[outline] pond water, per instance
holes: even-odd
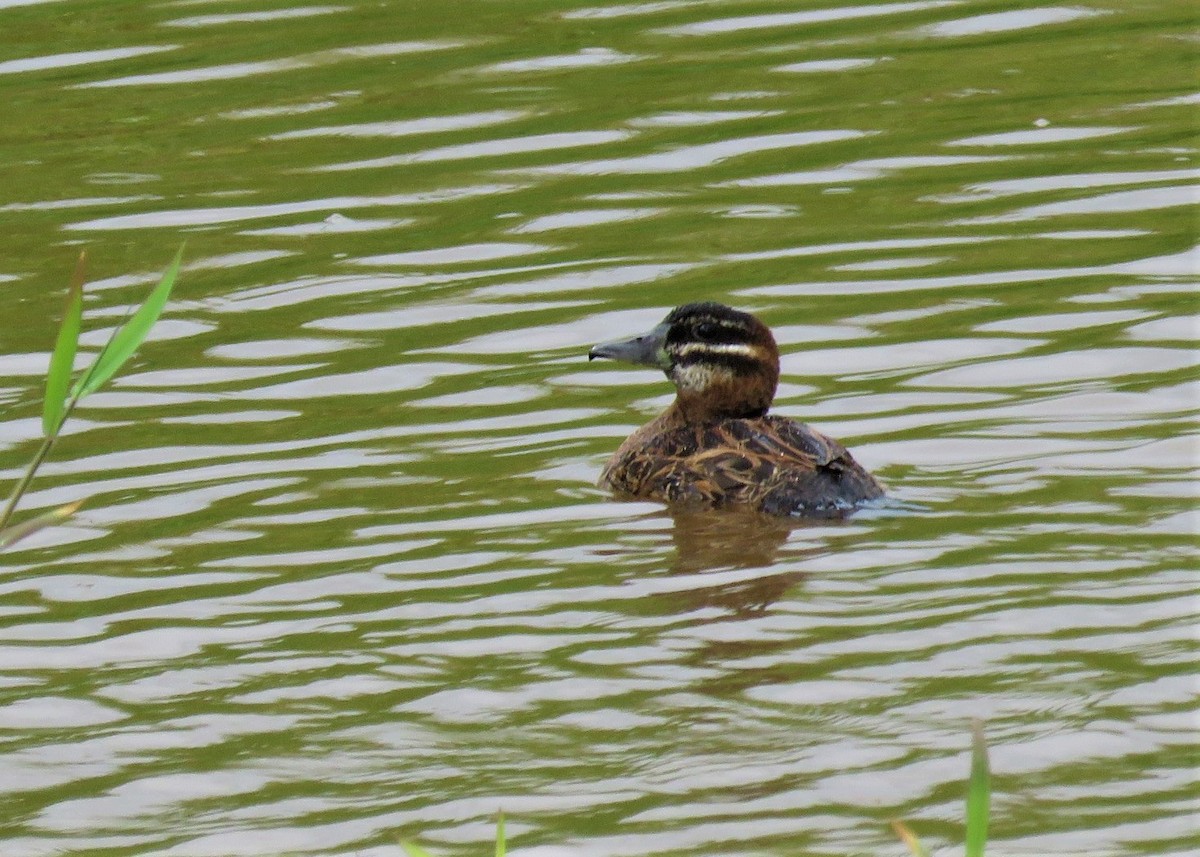
[[[0,850],[6,855],[399,855],[398,838],[418,836],[437,855],[483,854],[503,808],[513,847],[528,855],[902,855],[887,820],[904,816],[932,846],[960,844],[970,718],[984,719],[995,773],[991,855],[1200,855],[1196,813],[1197,255],[1196,44],[1187,3],[1092,0],[1070,5],[949,0],[855,4],[742,0],[278,3],[1,0],[0,277],[9,313],[0,344],[0,476],[14,481],[38,444],[41,386],[69,272],[81,245],[91,255],[84,342],[93,352],[187,240],[186,267],[163,319],[130,367],[77,411],[23,506],[25,513],[86,497],[77,518],[17,545],[0,565]],[[675,304],[712,298],[756,312],[774,328],[785,355],[777,408],[841,439],[890,486],[893,504],[837,524],[784,527],[732,517],[673,517],[657,504],[613,502],[593,483],[621,438],[671,400],[661,373],[585,361],[590,344],[652,326]]]

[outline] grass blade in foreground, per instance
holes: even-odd
[[[82,318],[82,296],[86,258],[86,250],[82,250],[79,255],[68,293],[65,309],[48,370],[43,411],[43,433],[49,437],[57,434],[66,416],[66,398],[76,353]]]
[[[76,401],[93,392],[113,376],[142,343],[159,317],[168,300],[179,270],[184,249],[182,245],[160,281],[142,305],[124,325],[116,329],[93,364],[75,384],[71,398]]]
[[[981,721],[976,719],[972,721],[972,759],[966,809],[965,857],[983,857],[986,843],[989,818],[990,788],[990,777],[988,757]]]
[[[891,826],[898,837],[907,845],[914,857],[930,857],[929,852],[925,849],[916,836],[902,821],[891,821]]]
[[[0,530],[0,549],[6,548],[37,531],[47,527],[60,523],[68,518],[84,504],[81,500],[63,506],[16,525]]]
[[[81,253],[68,293],[66,308],[48,370],[43,415],[44,440],[11,492],[0,516],[0,551],[35,531],[67,518],[81,504],[71,504],[44,514],[23,525],[7,527],[17,505],[52,448],[66,419],[84,396],[94,391],[110,378],[138,348],[161,313],[168,299],[179,270],[184,248],[182,244],[173,261],[152,293],[127,322],[116,329],[98,356],[72,387],[69,396],[65,394],[76,352],[81,325],[83,276],[86,255]]]
[[[990,776],[987,750],[981,720],[975,719],[971,723],[972,735],[972,758],[966,805],[965,857],[984,857],[988,826],[990,797]],[[891,822],[892,829],[915,857],[931,857],[929,852],[904,822],[897,820]]]

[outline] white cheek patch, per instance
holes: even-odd
[[[671,376],[678,389],[691,392],[699,392],[719,384],[732,384],[735,379],[734,373],[727,367],[709,364],[695,363],[687,365],[677,365],[672,369]]]

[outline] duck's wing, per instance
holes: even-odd
[[[748,452],[774,461],[781,467],[805,470],[831,466],[849,457],[848,451],[837,441],[804,424],[786,418],[771,415],[757,419],[728,420],[717,423],[729,447],[735,446]]]
[[[883,486],[854,459],[842,444],[807,425],[773,415],[762,419],[763,430],[753,433],[747,440],[748,447],[758,452],[776,465],[768,478],[763,481],[759,508],[771,514],[814,517],[835,517],[845,514],[864,501],[883,496]]]

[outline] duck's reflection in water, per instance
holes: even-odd
[[[671,532],[675,550],[670,572],[675,575],[760,568],[768,569],[777,565],[780,551],[799,524],[795,521],[746,510],[682,510],[668,512],[672,525]],[[805,576],[803,572],[791,570],[751,576],[706,587],[687,590],[687,599],[691,607],[710,605],[724,608],[739,614],[762,612]]]

